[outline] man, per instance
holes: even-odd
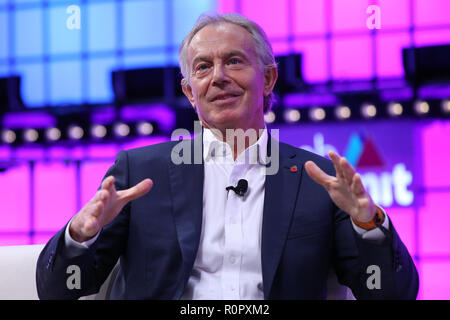
[[[183,75],[183,91],[196,111],[203,127],[201,136],[182,142],[182,152],[195,153],[199,144],[202,151],[200,164],[189,162],[175,164],[172,155],[179,156],[179,142],[171,142],[120,152],[97,193],[67,225],[50,240],[39,257],[37,272],[37,287],[40,298],[76,298],[97,292],[120,257],[120,270],[112,294],[113,298],[147,299],[326,299],[326,283],[329,270],[334,269],[340,283],[351,288],[355,297],[363,299],[415,299],[418,288],[418,276],[412,260],[385,213],[375,205],[361,183],[361,179],[345,158],[330,152],[331,162],[314,154],[278,142],[269,135],[263,121],[264,112],[270,108],[277,72],[272,50],[265,34],[256,24],[239,15],[202,16],[183,42],[180,51],[180,64]],[[81,269],[81,283],[78,289],[68,289],[66,270],[72,264]],[[260,174],[267,171],[269,151],[280,162],[276,174]],[[232,187],[244,178],[249,184],[242,194]],[[371,282],[369,270],[376,270],[378,279]],[[253,132],[242,139],[232,132]]]

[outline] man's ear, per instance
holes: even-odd
[[[186,79],[184,77],[181,81],[182,90],[185,95],[188,99],[194,109],[195,109],[195,106],[194,95],[193,95],[191,86],[188,84]]]
[[[264,96],[267,96],[272,92],[278,77],[278,73],[277,68],[276,66],[269,66],[271,67],[266,67],[264,73],[264,81],[265,79],[264,86]]]

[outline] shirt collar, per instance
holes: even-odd
[[[203,159],[205,163],[223,161],[230,163],[253,164],[265,165],[267,162],[267,146],[268,138],[267,127],[265,126],[256,142],[249,147],[237,157],[236,161],[234,160],[232,151],[229,145],[225,142],[218,140],[212,131],[207,128],[203,128]]]

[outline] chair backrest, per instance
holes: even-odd
[[[37,292],[36,281],[36,266],[39,255],[45,245],[41,244],[39,245],[2,246],[0,246],[0,300],[39,300]],[[115,268],[103,285],[98,293],[88,296],[79,299],[89,299],[102,300],[108,298],[112,282],[110,280],[114,278],[118,268]]]
[[[0,300],[34,300],[38,299],[36,284],[36,266],[38,257],[44,246],[45,245],[25,245],[21,246],[0,246]],[[330,271],[328,279],[328,287],[327,300],[350,300],[354,299],[350,289],[339,284],[333,271]],[[80,298],[83,300],[102,300],[109,299],[112,287],[117,276],[120,266],[118,262],[100,289],[98,293]]]
[[[22,246],[0,246],[0,300],[33,300],[38,299],[36,284],[36,265],[38,257],[44,245],[26,245]]]

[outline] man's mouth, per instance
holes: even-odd
[[[211,99],[211,102],[218,101],[224,101],[240,96],[240,94],[234,93],[224,93],[226,94],[221,94],[217,95]]]

